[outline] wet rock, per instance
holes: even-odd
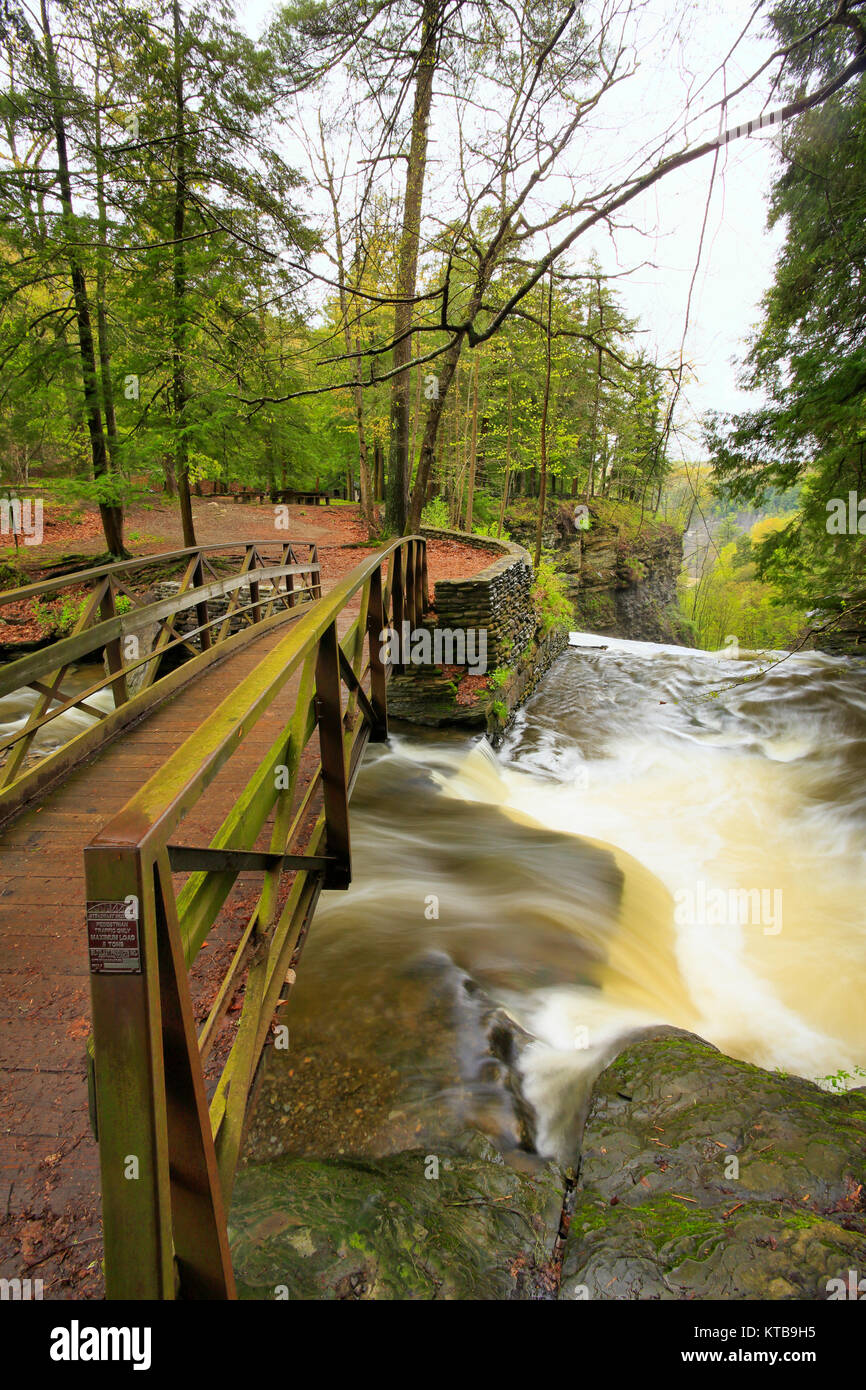
[[[404,1300],[455,1299],[512,1300],[552,1298],[556,1281],[550,1260],[560,1220],[562,1180],[555,1167],[536,1160],[532,1170],[510,1164],[484,1136],[471,1134],[434,1154],[414,1149],[377,1160],[284,1159],[271,1164],[249,1166],[238,1174],[230,1222],[233,1263],[241,1298]]]
[[[395,988],[413,1004],[398,1032],[408,1047],[400,1065],[409,1082],[377,1098],[373,1093],[377,1064],[369,1057],[362,1071],[348,1070],[350,1093],[328,1113],[332,1092],[321,1072],[304,1088],[310,1119],[276,1114],[276,1098],[261,1098],[235,1186],[230,1225],[233,1262],[243,1298],[342,1299],[538,1299],[555,1297],[556,1273],[551,1263],[561,1219],[564,1178],[558,1167],[534,1153],[535,1116],[520,1087],[518,1060],[532,1038],[444,951],[431,949],[418,954],[395,979]],[[350,1124],[354,1106],[369,1114],[363,1130]],[[276,1121],[281,1126],[278,1157],[269,1141]]]
[[[583,1137],[580,1179],[564,1255],[561,1298],[822,1299],[828,1297],[828,1281],[866,1267],[866,1098],[861,1094],[831,1095],[802,1078],[767,1072],[727,1057],[695,1036],[664,1029],[662,1035],[631,1041],[595,1082]]]

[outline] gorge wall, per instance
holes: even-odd
[[[674,527],[643,517],[635,503],[595,499],[585,508],[573,499],[551,499],[545,511],[543,547],[553,553],[555,566],[566,576],[567,592],[574,606],[576,628],[606,636],[683,645],[693,645],[687,629],[682,623],[677,602],[677,582],[682,564],[682,536]],[[512,538],[527,546],[534,547],[537,501],[522,500],[507,513],[506,526]]]

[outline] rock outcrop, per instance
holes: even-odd
[[[835,1095],[802,1078],[766,1071],[723,1055],[702,1039],[672,1030],[627,1045],[595,1082],[582,1143],[580,1175],[563,1262],[561,1298],[819,1300],[837,1296],[851,1269],[866,1270],[866,1091]]]
[[[471,1003],[482,1043],[475,1061],[488,1068],[511,1119],[484,1133],[470,1122],[425,1143],[374,1156],[288,1156],[244,1165],[238,1175],[230,1225],[234,1265],[242,1298],[569,1300],[818,1300],[859,1297],[849,1272],[866,1271],[866,1089],[835,1095],[802,1078],[766,1071],[726,1056],[699,1037],[667,1027],[634,1035],[597,1078],[591,1091],[576,1173],[532,1151],[533,1121],[520,1090],[520,1059],[528,1037],[464,975],[456,992]],[[438,963],[450,981],[454,970],[446,961]]]
[[[565,574],[568,594],[573,604],[577,629],[628,639],[690,645],[689,633],[681,622],[677,598],[677,581],[682,565],[682,537],[674,528],[645,517],[633,503],[596,499],[585,506],[572,500],[554,499],[547,505],[543,538],[545,548],[552,551],[557,568]],[[534,543],[536,521],[532,509],[538,505],[533,501],[515,505],[508,514],[507,525],[511,536],[526,546]]]

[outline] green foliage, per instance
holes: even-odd
[[[65,636],[71,633],[79,619],[87,601],[86,597],[79,600],[67,597],[60,600],[46,602],[38,599],[34,600],[31,606],[32,617],[44,628],[59,637]]]
[[[510,535],[508,531],[503,528],[501,533],[497,523],[491,521],[484,523],[473,525],[473,534],[479,536],[496,538],[506,541],[510,540]]]
[[[424,507],[421,517],[422,526],[438,529],[449,529],[451,525],[447,503],[443,497],[435,497]]]
[[[797,512],[784,527],[769,533],[755,548],[756,573],[771,582],[797,607],[836,606],[863,592],[866,561],[866,530],[836,535],[828,529],[828,509],[835,498],[847,501],[849,490],[863,498],[866,487],[866,351],[862,328],[866,315],[866,282],[858,270],[866,258],[866,84],[860,79],[784,131],[782,170],[774,185],[770,223],[785,226],[785,237],[771,288],[764,299],[762,320],[743,365],[743,385],[766,395],[767,405],[734,415],[710,417],[706,437],[717,475],[729,497],[760,503],[772,491],[797,489]],[[799,47],[787,82],[790,93],[831,69],[841,38],[830,29],[826,43]],[[802,20],[802,6],[785,0],[773,10],[772,21],[780,38],[795,31]]]
[[[0,592],[20,587],[29,582],[29,578],[22,566],[14,547],[9,547],[0,553]]]
[[[824,1089],[839,1093],[847,1091],[850,1087],[850,1083],[862,1084],[862,1079],[866,1077],[866,1071],[858,1066],[855,1066],[853,1074],[841,1068],[835,1073],[817,1078],[817,1083]]]
[[[512,675],[512,671],[510,667],[498,667],[488,676],[488,686],[492,689],[499,689],[503,687]]]
[[[531,597],[542,633],[546,635],[553,627],[561,624],[570,625],[574,623],[574,611],[567,595],[565,578],[549,559],[543,557],[535,571],[531,592]]]
[[[739,646],[747,650],[764,649],[788,649],[807,623],[805,611],[789,602],[780,587],[758,577],[752,558],[757,544],[766,544],[766,537],[785,534],[786,524],[782,518],[767,518],[720,549],[717,557],[709,557],[698,581],[683,575],[679,588],[679,601],[683,621],[687,623],[699,647],[710,650],[722,649],[729,637],[736,637]]]

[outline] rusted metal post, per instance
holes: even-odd
[[[319,732],[324,806],[327,830],[327,852],[334,860],[326,872],[323,887],[330,889],[346,889],[351,881],[351,860],[347,782],[344,752],[341,687],[336,623],[332,623],[319,640],[316,668],[316,709]]]
[[[162,1021],[162,1039],[171,1188],[172,1232],[180,1295],[185,1299],[231,1300],[236,1294],[228,1241],[226,1219],[193,1016],[187,967],[180,938],[168,852],[163,849],[154,868],[154,895]]]
[[[186,967],[177,924],[167,851],[162,851],[155,866],[136,847],[92,845],[85,850],[88,946],[90,954],[95,1106],[99,1137],[106,1289],[108,1299],[227,1299],[235,1296],[222,1199],[194,1025]]]
[[[421,599],[422,609],[422,616],[425,614],[429,606],[429,586],[427,544],[426,539],[422,541]]]
[[[422,615],[420,596],[420,557],[419,542],[414,540],[410,543],[408,563],[411,569],[411,601],[412,623],[413,629],[420,626]]]
[[[370,577],[370,585],[367,621],[371,691],[370,700],[377,721],[371,727],[370,742],[386,742],[388,738],[387,693],[387,682],[385,666],[382,658],[383,634],[385,630],[385,619],[381,568],[377,568]]]
[[[200,637],[202,651],[210,650],[211,644],[211,630],[208,625],[208,606],[206,598],[202,603],[196,605],[197,624],[201,628]],[[204,587],[205,581],[202,551],[199,551],[193,574],[192,588]]]
[[[294,608],[296,601],[294,579],[294,575],[288,574],[284,576],[284,586],[287,599],[287,607]],[[296,563],[290,542],[283,546],[281,564],[287,567],[292,564]]]
[[[250,570],[250,600],[252,607],[252,623],[257,623],[261,620],[262,614],[260,599],[260,589],[259,582],[253,579],[252,575],[255,569],[262,562],[257,550],[254,546],[251,551]]]
[[[405,546],[394,552],[391,591],[392,624],[397,636],[398,651],[402,652],[403,636],[403,624],[406,616],[404,572]],[[396,672],[402,671],[402,663],[395,662],[392,669]]]
[[[322,596],[321,572],[312,571],[310,576],[311,582],[311,597],[319,600]],[[310,545],[310,562],[314,565],[318,565],[318,553],[316,544]]]
[[[84,851],[95,1059],[95,1091],[100,1155],[106,1295],[109,1299],[172,1299],[176,1292],[171,1223],[170,1179],[162,1049],[158,953],[151,877],[143,874],[139,853],[131,848],[91,845]]]
[[[107,643],[105,648],[106,658],[110,674],[113,675],[124,670],[124,662],[120,639],[118,638]],[[100,603],[100,616],[104,621],[116,617],[116,607],[112,580],[109,575]],[[124,704],[129,699],[125,675],[120,674],[112,686],[115,709]]]

